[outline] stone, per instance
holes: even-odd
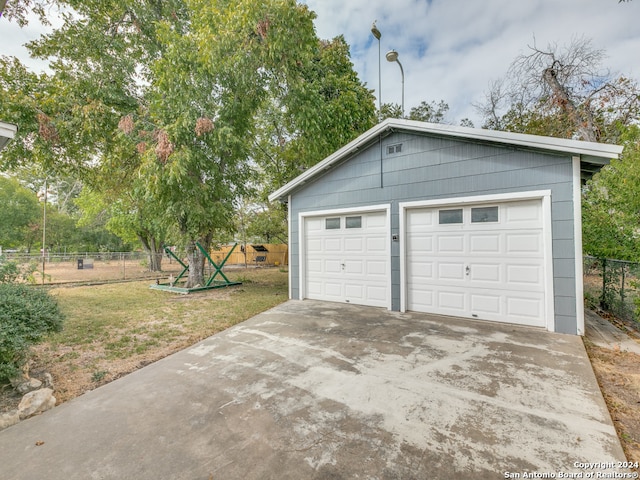
[[[41,413],[54,407],[56,403],[56,399],[53,395],[53,390],[49,388],[44,388],[42,389],[30,392],[24,395],[18,406],[18,408],[20,419],[24,419],[39,413]]]
[[[51,374],[47,372],[43,374],[43,388],[47,388],[54,389],[53,382],[53,378]]]
[[[13,410],[9,412],[0,415],[0,430],[2,430],[16,424],[20,421],[20,416],[18,410]]]
[[[14,387],[19,394],[23,395],[30,392],[40,389],[43,383],[39,380],[34,378],[30,378]]]

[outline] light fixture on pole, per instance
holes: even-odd
[[[404,119],[404,73],[402,65],[398,59],[399,55],[397,51],[393,50],[392,50],[388,52],[387,51],[386,58],[389,62],[397,62],[400,68],[402,79],[402,116]]]
[[[379,53],[378,57],[379,63],[379,82],[378,95],[379,111],[381,108],[381,43],[380,45],[381,34],[376,25],[377,19],[372,23],[371,31],[373,35],[378,41]]]

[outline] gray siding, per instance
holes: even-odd
[[[289,207],[291,218],[291,259],[292,298],[299,299],[298,216],[301,212],[382,204],[391,204],[391,234],[399,234],[399,202],[426,200],[538,190],[552,190],[552,219],[554,298],[557,332],[577,334],[575,291],[575,274],[572,183],[572,158],[568,155],[553,155],[510,147],[405,133],[395,133],[382,140],[382,163],[380,145],[376,143],[293,193]],[[391,242],[392,308],[397,311],[400,307],[400,271],[399,242]],[[386,146],[402,142],[402,152],[388,155]]]

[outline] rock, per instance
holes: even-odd
[[[43,388],[49,388],[53,390],[54,389],[53,382],[53,378],[51,374],[47,372],[48,373],[44,373],[43,378]]]
[[[42,382],[37,379],[33,378],[29,378],[28,380],[18,384],[15,388],[18,393],[23,395],[32,391],[37,390],[42,387]]]
[[[56,403],[56,399],[53,395],[53,390],[49,388],[44,388],[42,389],[30,392],[24,395],[18,406],[18,410],[20,419],[24,419],[39,413],[41,413],[54,407]]]
[[[16,424],[20,421],[20,416],[18,410],[14,410],[7,413],[0,415],[0,430],[2,430]]]

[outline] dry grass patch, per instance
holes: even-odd
[[[232,281],[243,281],[242,285],[183,295],[149,289],[149,281],[90,286],[50,289],[67,317],[62,332],[48,337],[46,341],[36,347],[31,365],[32,376],[36,377],[46,371],[53,375],[58,403],[66,401],[166,356],[247,319],[280,303],[287,299],[287,273],[274,268],[229,271],[225,273]],[[6,389],[0,395],[0,413],[16,407],[19,398]]]
[[[640,355],[628,352],[607,349],[596,346],[585,340],[585,345],[602,392],[627,458],[631,462],[640,462]]]

